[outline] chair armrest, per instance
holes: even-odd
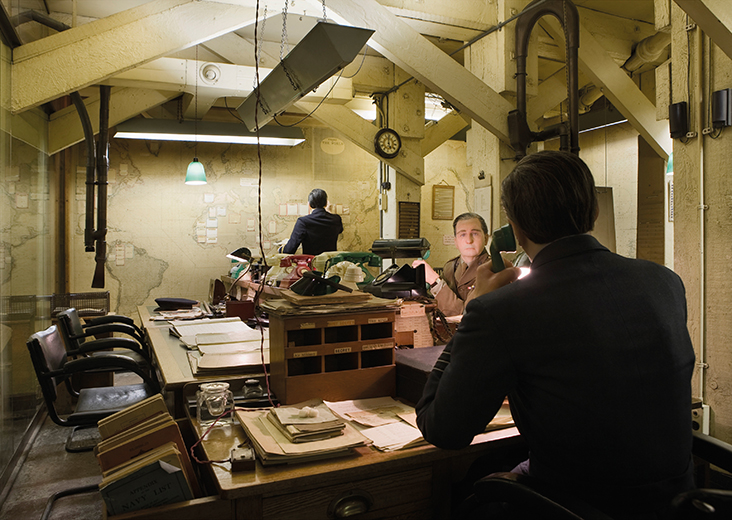
[[[143,335],[139,334],[136,328],[122,323],[109,323],[107,324],[100,324],[92,326],[88,325],[84,327],[84,333],[80,335],[74,335],[73,339],[85,338],[98,335],[98,334],[121,333],[134,338],[139,343],[143,345],[146,343]]]
[[[693,444],[692,451],[694,455],[727,471],[732,473],[732,445],[708,435],[694,431],[693,434]]]
[[[67,356],[72,356],[83,355],[98,351],[109,350],[117,348],[127,349],[137,353],[145,360],[148,365],[152,365],[152,361],[147,351],[136,341],[129,338],[112,337],[108,338],[102,338],[89,341],[82,343],[79,349],[71,350],[67,352]]]
[[[507,472],[492,473],[474,483],[474,494],[481,503],[507,502],[520,506],[522,511],[526,511],[538,518],[551,518],[571,520],[613,520],[591,505],[578,498],[556,489],[544,482],[530,476]]]
[[[121,315],[106,315],[104,316],[98,317],[90,319],[87,319],[85,326],[93,326],[102,324],[115,323],[122,323],[136,327],[133,319],[127,316]]]
[[[157,393],[161,391],[160,383],[138,364],[127,356],[110,354],[112,355],[101,357],[86,357],[68,361],[64,365],[58,374],[49,374],[54,376],[63,374],[67,376],[75,373],[93,371],[113,372],[123,370],[130,371],[140,376],[152,391]]]

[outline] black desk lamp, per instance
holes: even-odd
[[[251,267],[252,255],[250,250],[244,246],[226,255],[226,257],[241,263],[243,268],[234,281],[226,295],[226,300],[230,299],[233,291],[236,286],[236,283],[244,277]]]

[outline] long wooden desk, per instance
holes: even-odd
[[[195,520],[203,518],[242,520],[299,520],[341,518],[332,513],[339,501],[356,502],[363,496],[370,502],[367,512],[357,517],[366,520],[397,518],[449,519],[453,485],[463,479],[471,463],[483,456],[503,457],[510,453],[519,453],[523,448],[516,427],[480,434],[469,447],[456,451],[441,450],[432,446],[425,446],[389,453],[380,452],[370,447],[359,447],[353,455],[316,462],[264,467],[257,461],[255,470],[232,473],[228,462],[202,465],[203,480],[211,496],[114,517],[114,520]],[[245,441],[244,430],[237,424],[216,426],[202,443],[204,456],[209,460],[228,460],[230,449]]]
[[[263,377],[262,372],[239,372],[233,371],[229,374],[210,376],[197,376],[193,374],[188,357],[188,351],[178,338],[170,334],[170,324],[165,321],[156,321],[150,320],[154,306],[137,306],[142,326],[145,331],[155,359],[156,365],[164,392],[172,401],[173,413],[175,418],[185,417],[185,401],[182,394],[184,386],[191,383],[200,383],[213,380],[220,381],[226,381],[251,377]]]

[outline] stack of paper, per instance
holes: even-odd
[[[408,448],[426,443],[416,425],[416,414],[413,408],[390,397],[377,398],[335,402],[327,402],[328,407],[337,414],[358,424],[361,434],[372,441],[374,447],[385,452]]]
[[[336,417],[321,400],[315,399],[297,405],[274,408],[268,413],[267,417],[292,443],[310,442],[343,435],[345,423]]]
[[[171,321],[171,332],[180,337],[182,343],[190,349],[189,358],[193,375],[212,374],[221,372],[232,373],[232,370],[242,369],[250,372],[263,370],[262,364],[269,364],[269,331],[266,327],[262,331],[250,328],[237,317],[216,319],[206,319],[194,321]]]
[[[326,402],[327,406],[335,413],[341,417],[355,423],[361,434],[370,439],[373,446],[378,449],[386,452],[408,448],[426,444],[416,423],[416,415],[414,408],[390,397],[332,402]],[[510,427],[514,425],[507,400],[502,407],[492,421],[486,426],[485,432]]]
[[[353,452],[353,448],[366,445],[370,442],[350,424],[345,423],[342,435],[326,439],[300,443],[294,443],[277,427],[267,418],[268,411],[264,410],[247,411],[238,409],[236,415],[252,444],[258,457],[264,466],[269,465],[300,462],[305,462],[347,455]]]

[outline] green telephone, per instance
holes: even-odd
[[[507,224],[493,231],[491,244],[489,250],[492,262],[492,270],[497,273],[505,268],[503,260],[500,254],[501,251],[510,252],[516,252],[516,242],[514,234],[510,224]]]

